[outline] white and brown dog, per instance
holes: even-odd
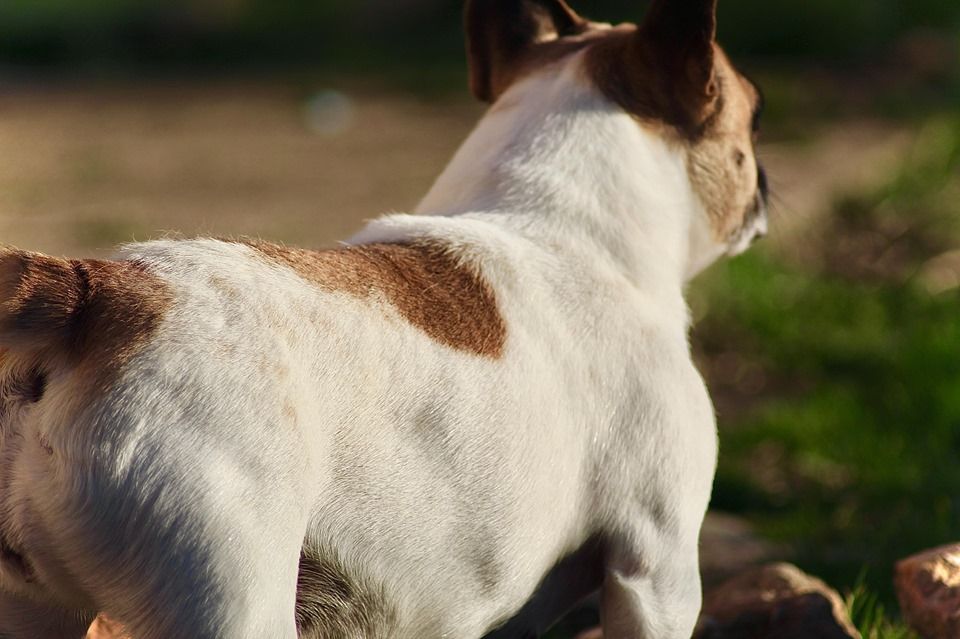
[[[689,353],[685,283],[720,255],[741,252],[765,227],[765,183],[753,152],[760,95],[715,44],[715,0],[655,0],[643,24],[612,27],[584,21],[560,0],[472,0],[466,6],[472,89],[493,105],[414,214],[377,219],[343,248],[315,253],[255,242],[164,241],[128,246],[114,261],[62,260],[13,250],[0,258],[0,638],[80,638],[97,610],[123,623],[135,639],[459,638],[536,636],[582,596],[602,586],[602,626],[607,639],[687,639],[700,604],[697,536],[709,498],[717,448],[712,404]]]

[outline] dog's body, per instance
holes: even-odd
[[[0,590],[0,638],[80,637],[97,609],[124,623],[135,639],[182,637],[234,639],[314,637],[388,638],[534,637],[577,600],[602,584],[605,637],[688,638],[700,604],[696,543],[714,472],[716,441],[711,403],[689,355],[683,287],[690,277],[723,252],[740,251],[764,224],[748,122],[757,99],[718,53],[728,84],[725,116],[747,177],[731,188],[702,152],[722,144],[719,135],[689,143],[662,124],[639,121],[597,76],[614,44],[637,35],[582,22],[560,2],[545,0],[535,10],[537,41],[570,48],[532,71],[484,45],[492,3],[472,2],[469,17],[475,92],[496,103],[414,214],[376,220],[342,249],[315,254],[264,244],[204,240],[134,245],[112,262],[71,262],[11,251],[0,258],[0,380]],[[566,19],[576,21],[577,33],[564,34]],[[547,17],[557,33],[541,38]]]

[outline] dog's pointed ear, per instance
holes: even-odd
[[[493,102],[513,81],[529,50],[538,43],[583,32],[588,23],[574,12],[563,0],[467,0],[465,11],[465,26],[471,90],[478,99],[485,102]]]
[[[642,55],[647,58],[645,66],[650,69],[663,69],[668,75],[666,79],[671,83],[672,92],[685,109],[702,112],[720,93],[715,71],[715,46],[717,27],[717,0],[654,0],[637,32],[636,43]]]

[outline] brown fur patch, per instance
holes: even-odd
[[[372,588],[353,577],[338,563],[311,550],[303,549],[300,560],[295,613],[300,639],[327,639],[335,637],[345,639],[388,639],[394,624],[394,616],[385,599],[382,589]]]
[[[70,364],[89,363],[100,373],[117,370],[149,340],[172,301],[172,296],[163,281],[145,269],[143,265],[130,261],[69,260],[18,251],[0,252],[0,345],[19,355],[32,353],[44,357],[65,358]]]
[[[484,279],[474,270],[460,261],[443,246],[429,242],[405,244],[375,244],[347,247],[324,251],[311,251],[288,248],[268,243],[254,242],[248,244],[268,258],[291,268],[305,279],[328,291],[342,291],[362,298],[383,297],[400,312],[405,319],[435,340],[452,348],[495,359],[502,355],[506,339],[506,327],[498,309],[493,291]]]

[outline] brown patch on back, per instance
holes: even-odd
[[[506,327],[498,309],[493,291],[480,274],[453,256],[447,248],[432,242],[419,242],[408,244],[375,244],[345,247],[326,251],[311,251],[287,248],[273,244],[256,242],[249,245],[270,259],[290,267],[305,279],[328,291],[341,291],[363,298],[382,297],[398,310],[405,319],[435,340],[452,348],[495,359],[501,357],[506,342]]]
[[[381,589],[371,587],[355,576],[350,576],[340,563],[306,548],[301,553],[299,568],[295,613],[300,639],[327,639],[335,637],[346,639],[388,639],[394,624],[394,617]]]
[[[165,283],[139,263],[126,261],[70,260],[17,251],[0,252],[0,345],[19,355],[33,354],[43,360],[47,358],[65,358],[69,364],[90,364],[98,377],[118,369],[149,340],[172,301],[172,295]]]

